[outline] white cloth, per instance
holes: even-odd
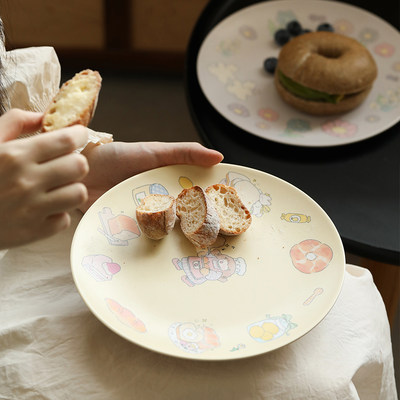
[[[77,211],[73,216],[73,224],[70,229],[51,238],[8,251],[0,261],[0,399],[36,400],[53,399],[115,400],[124,399],[184,399],[293,400],[297,399],[318,400],[332,399],[397,400],[394,376],[390,331],[384,304],[368,270],[351,265],[347,266],[343,289],[335,305],[325,319],[308,334],[287,346],[265,355],[235,361],[213,362],[182,360],[154,353],[122,339],[97,320],[88,309],[74,286],[69,263],[69,252],[73,233],[80,216]]]
[[[57,92],[59,88],[61,76],[61,69],[57,55],[53,47],[45,46],[33,47],[8,51],[1,55],[4,69],[2,78],[9,97],[9,104],[7,108],[19,108],[32,111],[37,111],[42,112],[49,104]]]

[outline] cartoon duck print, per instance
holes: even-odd
[[[239,194],[241,199],[252,215],[259,217],[270,211],[270,208],[272,200],[270,195],[261,191],[248,177],[242,174],[234,172],[228,172],[225,178],[220,183],[230,186],[235,188]]]
[[[220,346],[220,341],[214,329],[207,326],[203,326],[190,322],[178,322],[171,325],[168,332],[170,338],[175,345],[185,351],[194,354],[198,354],[215,349]]]
[[[288,222],[295,223],[308,223],[311,221],[311,217],[303,214],[291,213],[282,213],[281,218],[281,220],[284,220]]]
[[[248,326],[248,332],[251,337],[258,342],[263,343],[273,340],[277,339],[286,334],[287,336],[289,331],[297,327],[297,324],[291,322],[292,316],[287,314],[283,314],[280,316],[271,317],[270,315],[266,315],[266,318],[260,321],[254,323]]]
[[[104,235],[108,240],[109,244],[113,245],[122,246],[127,246],[129,240],[134,239],[140,236],[140,231],[136,221],[132,218],[124,214],[114,215],[111,209],[105,206],[98,214],[102,227],[97,230]]]
[[[97,281],[110,281],[114,275],[118,273],[121,269],[120,265],[116,263],[109,257],[105,255],[101,254],[96,254],[94,255],[88,255],[83,258],[81,263],[85,270]]]
[[[245,261],[242,257],[236,258],[223,254],[219,250],[215,249],[205,255],[200,255],[184,257],[182,259],[174,258],[172,261],[177,270],[181,270],[186,274],[180,279],[187,285],[191,287],[202,284],[207,281],[218,281],[223,283],[227,281],[229,277],[235,274],[242,276],[245,274],[247,266]]]

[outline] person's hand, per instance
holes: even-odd
[[[103,194],[112,187],[124,180],[130,177],[145,171],[164,166],[178,164],[190,164],[208,167],[217,164],[222,161],[224,155],[214,150],[208,149],[198,143],[192,142],[173,143],[155,142],[140,142],[134,143],[114,142],[92,148],[84,152],[88,160],[90,168],[90,172],[83,181],[86,185],[88,190],[89,196],[88,201],[80,209],[84,212]]]
[[[7,248],[27,243],[31,241],[49,236],[69,226],[70,218],[68,211],[75,209],[87,201],[87,191],[85,186],[80,182],[88,172],[88,164],[85,157],[73,151],[86,143],[88,135],[86,127],[76,126],[26,138],[15,139],[22,134],[32,133],[39,130],[43,114],[30,112],[14,109],[0,117],[0,249]]]

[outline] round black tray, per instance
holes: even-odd
[[[253,0],[211,0],[202,13],[195,26],[188,46],[185,70],[185,87],[188,105],[194,123],[205,144],[222,152],[225,157],[225,162],[251,167],[270,173],[291,183],[312,197],[328,214],[336,226],[341,237],[346,251],[364,257],[392,264],[400,265],[400,197],[399,193],[400,157],[400,122],[381,134],[364,141],[347,145],[325,148],[307,148],[282,144],[259,138],[235,126],[219,114],[206,99],[201,89],[197,78],[196,67],[197,55],[203,41],[212,28],[230,14],[242,8],[258,2]],[[352,0],[347,3],[367,9],[389,22],[398,29],[399,25],[399,5],[389,0],[370,2]]]

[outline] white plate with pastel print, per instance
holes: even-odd
[[[209,168],[186,166],[169,166],[146,172],[126,180],[109,191],[96,201],[83,217],[74,235],[71,252],[72,271],[75,283],[84,301],[99,320],[119,335],[136,344],[157,352],[177,357],[204,360],[223,360],[243,358],[265,353],[289,344],[311,330],[326,316],[338,297],[343,281],[345,266],[344,250],[336,228],[323,210],[308,196],[293,186],[271,175],[253,169],[227,164],[222,164]],[[252,224],[244,234],[234,237],[220,236],[212,247],[199,251],[183,235],[178,221],[171,233],[159,241],[148,239],[140,231],[135,218],[135,209],[143,197],[151,193],[169,194],[176,197],[182,189],[196,185],[203,187],[219,182],[234,186],[252,215]]]
[[[317,147],[337,146],[364,140],[383,132],[400,120],[400,33],[392,26],[378,17],[362,9],[346,4],[334,1],[310,0],[281,0],[259,3],[245,8],[229,16],[218,24],[206,37],[200,48],[197,61],[197,74],[202,91],[213,107],[224,117],[238,127],[257,136],[277,142],[298,146]],[[320,23],[327,22],[334,26],[336,32],[355,38],[369,49],[378,66],[378,76],[368,97],[357,109],[339,116],[329,117],[321,117],[311,116],[296,110],[282,100],[276,91],[273,81],[273,75],[266,72],[263,67],[264,60],[269,57],[278,57],[280,48],[274,41],[273,37],[276,30],[285,26],[290,20],[298,20],[304,28],[315,30]]]

